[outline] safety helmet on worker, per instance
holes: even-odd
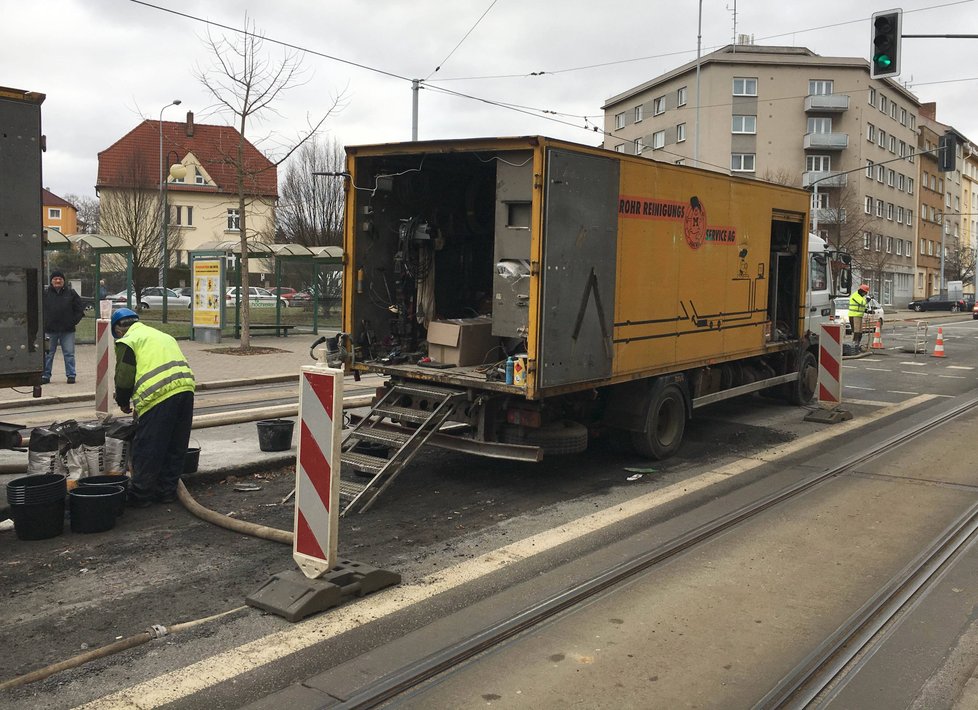
[[[137,313],[128,308],[120,308],[113,312],[110,322],[113,337],[119,337],[116,333],[116,326],[124,321],[138,321],[139,317]],[[129,326],[131,322],[127,322],[123,324]]]
[[[870,287],[866,284],[861,284],[858,290],[860,291],[864,291],[868,293]]]

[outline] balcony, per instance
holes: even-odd
[[[805,111],[822,113],[829,112],[840,113],[849,109],[849,96],[844,94],[830,94],[826,95],[810,95],[805,98]]]
[[[848,147],[848,133],[809,133],[804,135],[804,149],[833,150],[842,150]]]
[[[803,187],[810,187],[817,182],[819,189],[823,188],[842,187],[847,186],[847,179],[848,175],[844,173],[835,173],[827,171],[810,171],[803,173]]]
[[[841,224],[846,222],[846,213],[845,209],[827,208],[812,209],[812,219],[815,220],[816,216],[819,224]]]

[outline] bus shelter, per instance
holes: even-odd
[[[342,270],[343,250],[337,246],[318,246],[306,247],[300,244],[271,244],[275,257],[275,278],[276,288],[282,287],[282,266],[289,263],[311,264],[311,278],[313,303],[312,314],[312,334],[318,334],[319,307],[326,296],[322,276],[333,274]],[[336,279],[326,279],[328,284]]]
[[[132,309],[133,301],[133,249],[129,242],[118,236],[95,234],[79,234],[68,237],[73,244],[86,246],[95,253],[94,297],[97,304],[98,298],[98,287],[101,280],[101,268],[103,255],[124,255],[126,263],[126,277],[127,307]]]

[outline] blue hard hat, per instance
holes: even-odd
[[[113,335],[115,338],[115,329],[118,323],[125,319],[129,319],[138,320],[139,318],[138,314],[129,308],[120,308],[112,313],[110,324]]]

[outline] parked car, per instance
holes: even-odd
[[[875,323],[884,321],[884,310],[881,304],[873,297],[867,298],[867,309],[864,318],[864,332],[875,328]],[[849,297],[839,297],[834,299],[835,315],[835,320],[844,324],[846,333],[851,333],[852,330],[848,315],[848,311]]]
[[[275,307],[277,301],[284,307],[289,306],[289,302],[286,298],[281,298],[272,293],[268,290],[260,287],[249,287],[246,293],[246,297],[252,307]],[[233,306],[236,301],[238,291],[238,287],[229,287],[226,293],[226,305]]]
[[[192,297],[193,293],[193,288],[189,286],[180,287],[171,289],[179,295],[183,296]]]
[[[147,287],[142,290],[137,298],[134,293],[133,300],[133,306],[138,310],[146,310],[163,307],[163,289],[159,287]],[[190,309],[192,297],[180,295],[172,289],[167,289],[167,308],[174,308],[185,307]],[[113,303],[113,308],[125,306],[127,301],[127,292],[123,291],[109,297]]]
[[[973,318],[974,320],[978,320],[978,302],[977,302],[973,305],[972,310]]]
[[[277,287],[268,289],[270,293],[277,295],[286,300],[289,301],[293,300],[298,292],[294,288],[288,287]]]
[[[971,297],[964,297],[956,299],[936,294],[924,299],[912,301],[908,304],[908,308],[917,312],[925,311],[942,310],[957,312],[971,310],[975,304]]]

